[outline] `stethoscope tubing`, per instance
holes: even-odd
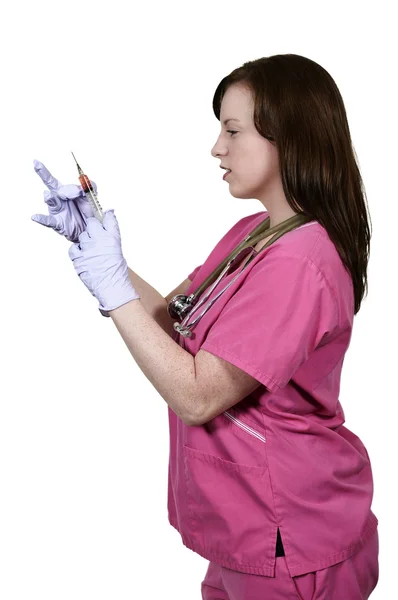
[[[265,237],[273,234],[260,251],[264,250],[284,234],[297,228],[314,219],[302,213],[299,213],[272,228],[269,227],[270,221],[269,216],[255,228],[224,260],[204,281],[194,293],[187,297],[187,302],[192,303],[193,305],[189,312],[180,324],[175,323],[173,328],[177,331],[184,337],[191,337],[191,330],[200,319],[227,288],[233,283],[253,257],[253,252],[258,255],[253,246]],[[192,316],[203,304],[215,288],[229,268],[232,263],[241,251],[251,247],[253,251],[237,274],[209,303],[193,322],[187,323]],[[194,300],[202,294],[210,283],[211,287],[204,297],[194,304]],[[216,273],[219,272],[215,282],[211,281]]]
[[[203,282],[195,292],[188,297],[192,300],[200,295],[212,282],[215,273],[220,273],[231,259],[235,258],[245,247],[253,246],[263,239],[264,237],[272,235],[272,239],[268,240],[261,251],[265,249],[286,233],[298,227],[312,219],[312,217],[299,213],[281,223],[271,228],[270,227],[270,218],[269,216],[258,225],[222,262]]]
[[[240,270],[234,278],[211,300],[201,313],[197,316],[195,320],[190,323],[186,323],[211,294],[229,268],[234,259],[232,259],[228,262],[226,266],[209,291],[206,294],[192,309],[189,313],[184,319],[179,326],[179,329],[191,330],[191,328],[195,326],[196,322],[201,319],[203,315],[207,312],[214,303],[226,289],[232,285],[237,278],[251,259],[253,258],[253,254],[250,254],[248,258],[245,262]]]

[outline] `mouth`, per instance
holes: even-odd
[[[231,173],[231,170],[227,170],[223,176],[223,180],[225,180],[227,176]]]

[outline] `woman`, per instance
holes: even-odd
[[[339,399],[341,369],[351,336],[354,315],[358,313],[366,286],[370,237],[362,181],[353,150],[343,101],[334,80],[320,65],[304,57],[287,53],[247,62],[220,81],[213,99],[213,110],[222,127],[211,154],[219,160],[233,197],[258,199],[265,209],[239,220],[221,239],[205,261],[165,299],[128,267],[121,251],[120,231],[113,211],[106,211],[103,224],[94,219],[80,187],[60,185],[39,162],[35,167],[50,191],[44,194],[51,213],[31,218],[64,234],[73,244],[68,252],[78,274],[98,302],[102,313],[111,317],[137,364],[168,404],[170,432],[169,490],[168,502],[169,522],[180,532],[184,545],[210,561],[202,586],[203,600],[276,600],[280,598],[365,600],[378,582],[378,521],[371,510],[373,483],[369,455],[359,438],[343,425],[345,418]],[[217,266],[236,256],[214,288],[206,280]],[[204,284],[205,290],[185,317],[186,298]],[[260,239],[249,235],[260,228]]]

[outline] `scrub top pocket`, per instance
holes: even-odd
[[[212,560],[218,559],[231,564],[238,564],[242,567],[251,567],[272,570],[274,565],[277,526],[274,522],[272,495],[267,466],[255,466],[235,463],[184,445],[183,450],[187,503],[191,534],[197,539],[204,550],[212,555]]]

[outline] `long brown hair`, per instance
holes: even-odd
[[[286,199],[292,209],[315,219],[326,229],[353,281],[355,305],[354,314],[359,311],[364,294],[368,292],[367,269],[369,259],[371,234],[369,228],[366,195],[351,137],[343,100],[335,82],[328,72],[316,62],[297,54],[281,54],[246,62],[221,80],[214,94],[213,109],[216,118],[220,120],[221,101],[228,87],[235,83],[243,84],[252,92],[254,103],[253,121],[258,132],[277,146],[279,155],[281,178]]]

